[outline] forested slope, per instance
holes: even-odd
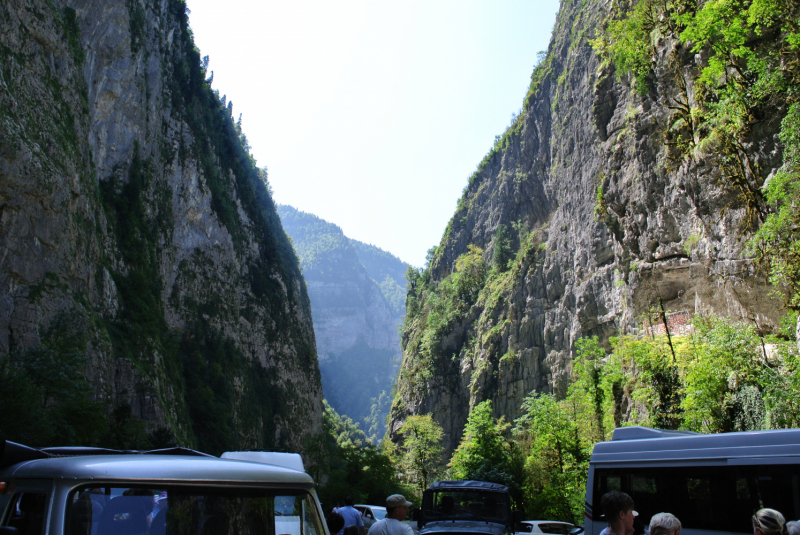
[[[321,431],[322,398],[309,303],[296,257],[282,229],[266,183],[266,171],[257,168],[231,104],[211,88],[213,75],[194,44],[185,3],[181,0],[13,0],[0,3],[0,340],[0,426],[5,438],[35,445],[72,444],[141,447],[181,444],[213,453],[236,448],[301,448],[309,435]]]

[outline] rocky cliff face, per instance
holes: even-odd
[[[152,430],[162,429],[180,443],[215,451],[228,448],[302,447],[303,439],[321,429],[321,392],[309,303],[297,260],[283,232],[266,186],[266,172],[256,169],[240,127],[231,118],[231,107],[212,90],[189,29],[186,6],[181,0],[11,0],[0,7],[0,353],[20,356],[39,345],[53,318],[67,316],[86,334],[87,374],[99,400],[111,408],[126,406]]]
[[[325,398],[338,413],[350,417],[371,435],[383,436],[388,408],[388,398],[400,361],[400,345],[398,327],[402,320],[402,308],[391,303],[401,287],[404,264],[398,259],[375,247],[347,238],[339,227],[289,206],[281,205],[278,210],[287,233],[291,236],[301,263],[310,298]],[[372,405],[377,403],[376,410],[372,415]]]
[[[696,77],[708,56],[689,52],[674,35],[660,38],[652,87],[643,95],[631,89],[631,81],[600,61],[590,42],[613,7],[610,3],[564,0],[561,6],[546,59],[535,69],[522,113],[495,145],[473,175],[429,267],[413,285],[403,338],[404,358],[390,426],[393,438],[407,415],[429,413],[444,427],[446,451],[457,447],[469,410],[484,399],[492,399],[496,417],[517,418],[522,399],[532,391],[557,392],[564,388],[578,338],[597,335],[603,342],[616,333],[637,333],[645,314],[662,303],[667,312],[713,313],[754,322],[766,332],[773,328],[781,315],[780,300],[769,298],[769,289],[743,251],[753,213],[723,178],[718,154],[697,150],[692,158],[684,158],[670,145],[676,102],[693,103]],[[757,122],[744,146],[759,186],[782,164],[777,135],[780,115]],[[467,281],[469,273],[486,273],[498,246],[498,227],[508,228],[510,259],[484,277],[472,294]],[[468,245],[479,247],[482,261],[463,262],[460,273],[456,260],[468,258]]]

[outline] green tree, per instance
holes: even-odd
[[[606,395],[603,385],[603,370],[605,351],[599,344],[599,340],[596,336],[592,338],[583,338],[578,340],[575,345],[577,353],[574,363],[573,373],[575,380],[571,388],[586,394],[591,405],[594,418],[596,441],[604,440],[606,435],[605,426],[605,401]]]
[[[499,271],[505,271],[508,263],[512,256],[511,246],[511,242],[506,225],[501,223],[499,224],[495,233],[493,241],[492,264],[495,269]]]
[[[449,463],[454,479],[471,479],[475,473],[481,471],[485,473],[490,471],[505,475],[506,480],[510,479],[505,471],[509,460],[509,452],[505,435],[510,426],[502,417],[496,421],[492,415],[491,400],[486,400],[475,406],[469,415],[460,444],[454,452]],[[508,481],[496,481],[504,484]]]
[[[342,417],[325,402],[324,404],[323,425],[325,434],[324,443],[325,454],[323,460],[315,459],[314,470],[319,474],[316,480],[321,484],[318,491],[321,501],[326,504],[341,502],[345,496],[350,495],[357,501],[368,503],[381,503],[388,496],[395,493],[410,493],[397,479],[395,465],[387,452],[368,443],[366,435],[348,417]],[[322,448],[323,444],[316,444],[316,448]]]
[[[686,364],[685,381],[686,395],[682,405],[685,412],[684,423],[689,430],[709,433],[745,430],[748,417],[747,413],[761,405],[743,403],[748,399],[753,400],[752,388],[746,395],[741,390],[747,387],[759,387],[764,367],[763,350],[760,339],[753,326],[736,323],[716,317],[701,317],[694,320],[695,333],[692,337],[695,350]]]
[[[772,212],[768,214],[763,224],[749,243],[750,249],[767,268],[770,274],[770,280],[775,286],[784,290],[787,307],[794,311],[800,310],[800,104],[796,103],[791,106],[787,116],[783,119],[780,138],[784,145],[784,166],[764,187],[765,197],[772,207]]]
[[[396,454],[399,458],[399,466],[408,484],[416,486],[420,493],[426,489],[431,481],[441,473],[443,449],[441,443],[443,432],[441,426],[433,420],[430,415],[414,415],[408,417],[400,428],[399,433],[402,437],[402,442]]]
[[[677,429],[683,424],[684,400],[683,383],[678,366],[672,362],[672,351],[669,346],[670,340],[665,336],[653,339],[637,339],[630,337],[613,338],[612,343],[613,351],[621,365],[625,367],[631,384],[635,387],[632,399],[646,410],[644,414],[636,414],[638,424],[665,429]]]
[[[0,357],[0,428],[7,439],[21,442],[31,446],[62,445],[98,445],[107,428],[107,423],[102,405],[92,400],[93,389],[83,374],[86,364],[86,351],[87,339],[81,314],[74,310],[56,313],[38,344],[23,351]]]
[[[539,394],[534,392],[523,401],[522,416],[516,420],[513,433],[516,439],[529,444],[525,466],[528,477],[525,487],[527,515],[539,518],[550,518],[576,522],[582,515],[582,498],[584,490],[590,448],[594,441],[582,438],[578,424],[580,404],[569,398],[559,402],[552,394]]]

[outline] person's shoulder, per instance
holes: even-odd
[[[384,532],[386,523],[388,519],[383,519],[376,522],[370,527],[368,531],[368,535],[372,534],[373,535]]]

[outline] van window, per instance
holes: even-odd
[[[538,526],[541,532],[546,534],[563,535],[567,535],[575,526],[571,524],[559,523],[540,523]]]
[[[611,490],[620,490],[629,494],[633,499],[639,515],[638,520],[647,525],[654,514],[661,512],[671,512],[679,518],[684,528],[745,533],[752,533],[751,517],[759,508],[768,507],[782,512],[786,518],[800,518],[800,465],[779,465],[733,466],[716,466],[595,469],[593,499],[593,510],[602,511],[600,500],[603,494]]]
[[[24,492],[13,495],[10,509],[5,525],[17,528],[18,533],[28,535],[38,535],[44,533],[44,524],[46,513],[46,495],[41,493]]]
[[[324,535],[314,499],[305,491],[278,490],[228,489],[193,487],[126,488],[124,487],[82,487],[72,492],[68,499],[65,534],[70,535],[232,535],[243,533],[257,533],[267,535]]]

